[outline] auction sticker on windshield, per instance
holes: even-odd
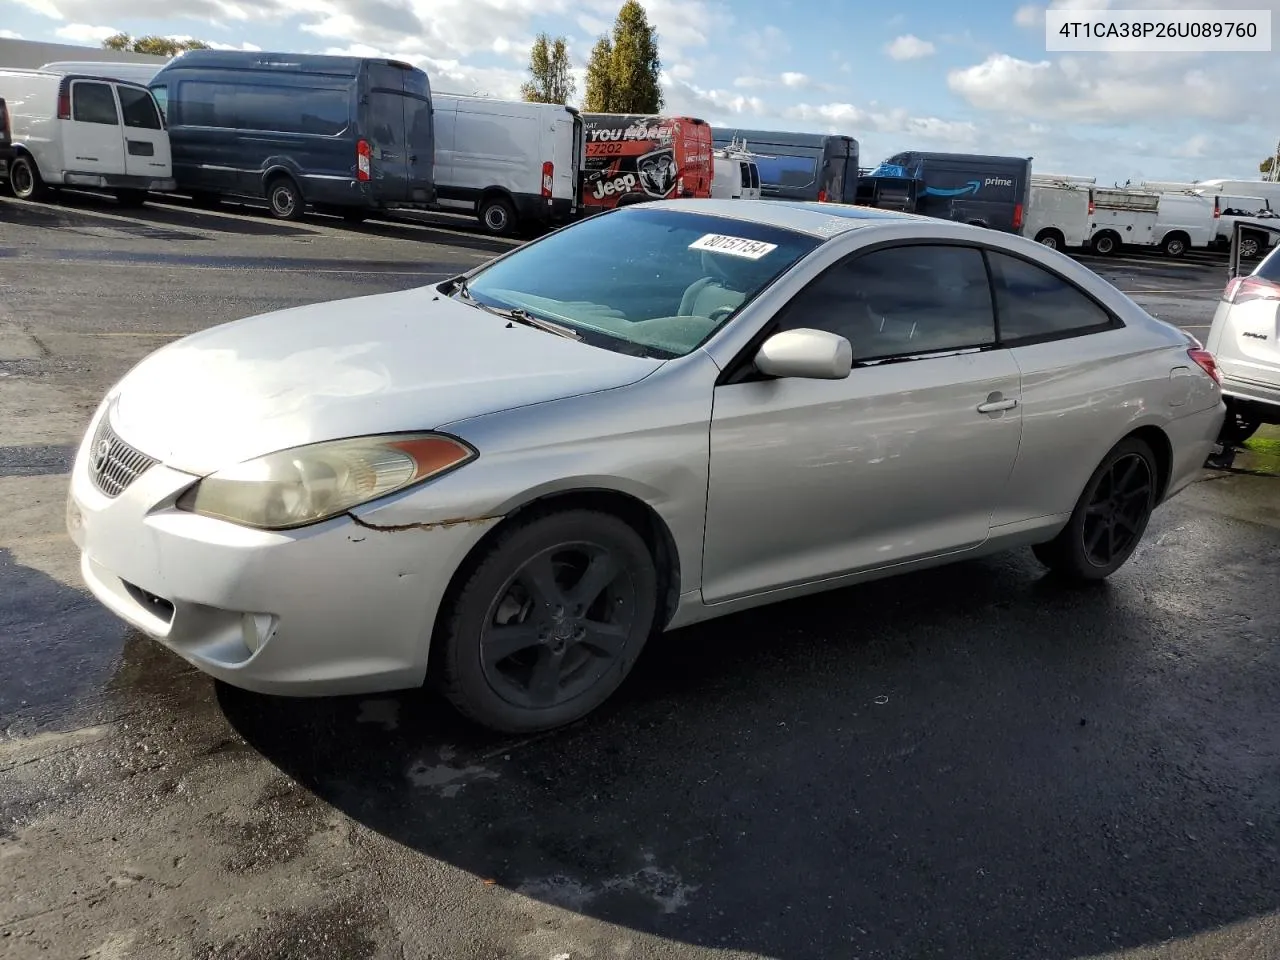
[[[688,249],[724,253],[757,261],[777,248],[777,245],[745,238],[714,234],[706,234],[691,244]]]

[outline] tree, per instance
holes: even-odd
[[[530,54],[530,80],[522,84],[521,95],[525,101],[544,103],[567,104],[574,97],[576,85],[571,74],[571,67],[566,38],[560,36],[553,40],[545,31],[536,38]]]
[[[656,29],[649,24],[644,8],[637,0],[625,0],[616,18],[611,35],[603,35],[596,42],[587,67],[585,109],[590,112],[653,114],[662,111],[663,101],[659,79],[661,64],[658,51]]]
[[[644,7],[636,0],[626,0],[620,10],[613,29],[611,67],[610,73],[613,96],[612,112],[625,113],[652,114],[660,112],[663,102],[659,78],[661,65],[657,44],[656,29],[649,24]]]
[[[102,44],[105,49],[171,57],[187,50],[200,49],[208,49],[209,45],[201,41],[193,39],[182,40],[152,35],[135,38],[124,32],[107,38]]]
[[[612,112],[613,106],[612,58],[613,48],[608,35],[601,35],[593,47],[586,71],[584,109],[588,112]]]

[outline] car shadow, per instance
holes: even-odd
[[[192,207],[174,207],[152,198],[142,207],[125,207],[108,195],[63,189],[40,203],[7,199],[3,207],[2,220],[28,226],[52,228],[107,228],[150,239],[197,240],[207,239],[192,230],[267,237],[295,237],[308,235],[308,231],[294,226],[256,219],[225,217],[204,212]],[[92,215],[99,212],[124,217],[136,222],[106,221]]]
[[[527,737],[498,737],[471,727],[427,694],[311,700],[273,699],[219,686],[218,698],[233,728],[277,767],[344,813],[412,850],[532,898],[670,940],[786,958],[954,956],[1068,958],[1163,941],[1272,911],[1280,904],[1276,711],[1212,696],[1191,668],[1205,637],[1153,607],[1145,580],[1067,589],[1018,554],[915,574],[765,608],[669,634],[653,642],[620,692],[598,712],[568,729]],[[1273,644],[1251,668],[1273,685],[1280,657]]]

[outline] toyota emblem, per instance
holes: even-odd
[[[100,474],[106,466],[111,452],[111,444],[109,440],[104,438],[97,445],[95,452],[93,463],[93,468],[95,472]]]

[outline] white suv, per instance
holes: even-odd
[[[1224,445],[1238,445],[1248,438],[1264,423],[1280,423],[1280,247],[1276,247],[1249,275],[1232,278],[1224,290],[1210,329],[1206,346],[1216,359],[1222,378],[1222,391],[1229,407],[1221,439]]]

